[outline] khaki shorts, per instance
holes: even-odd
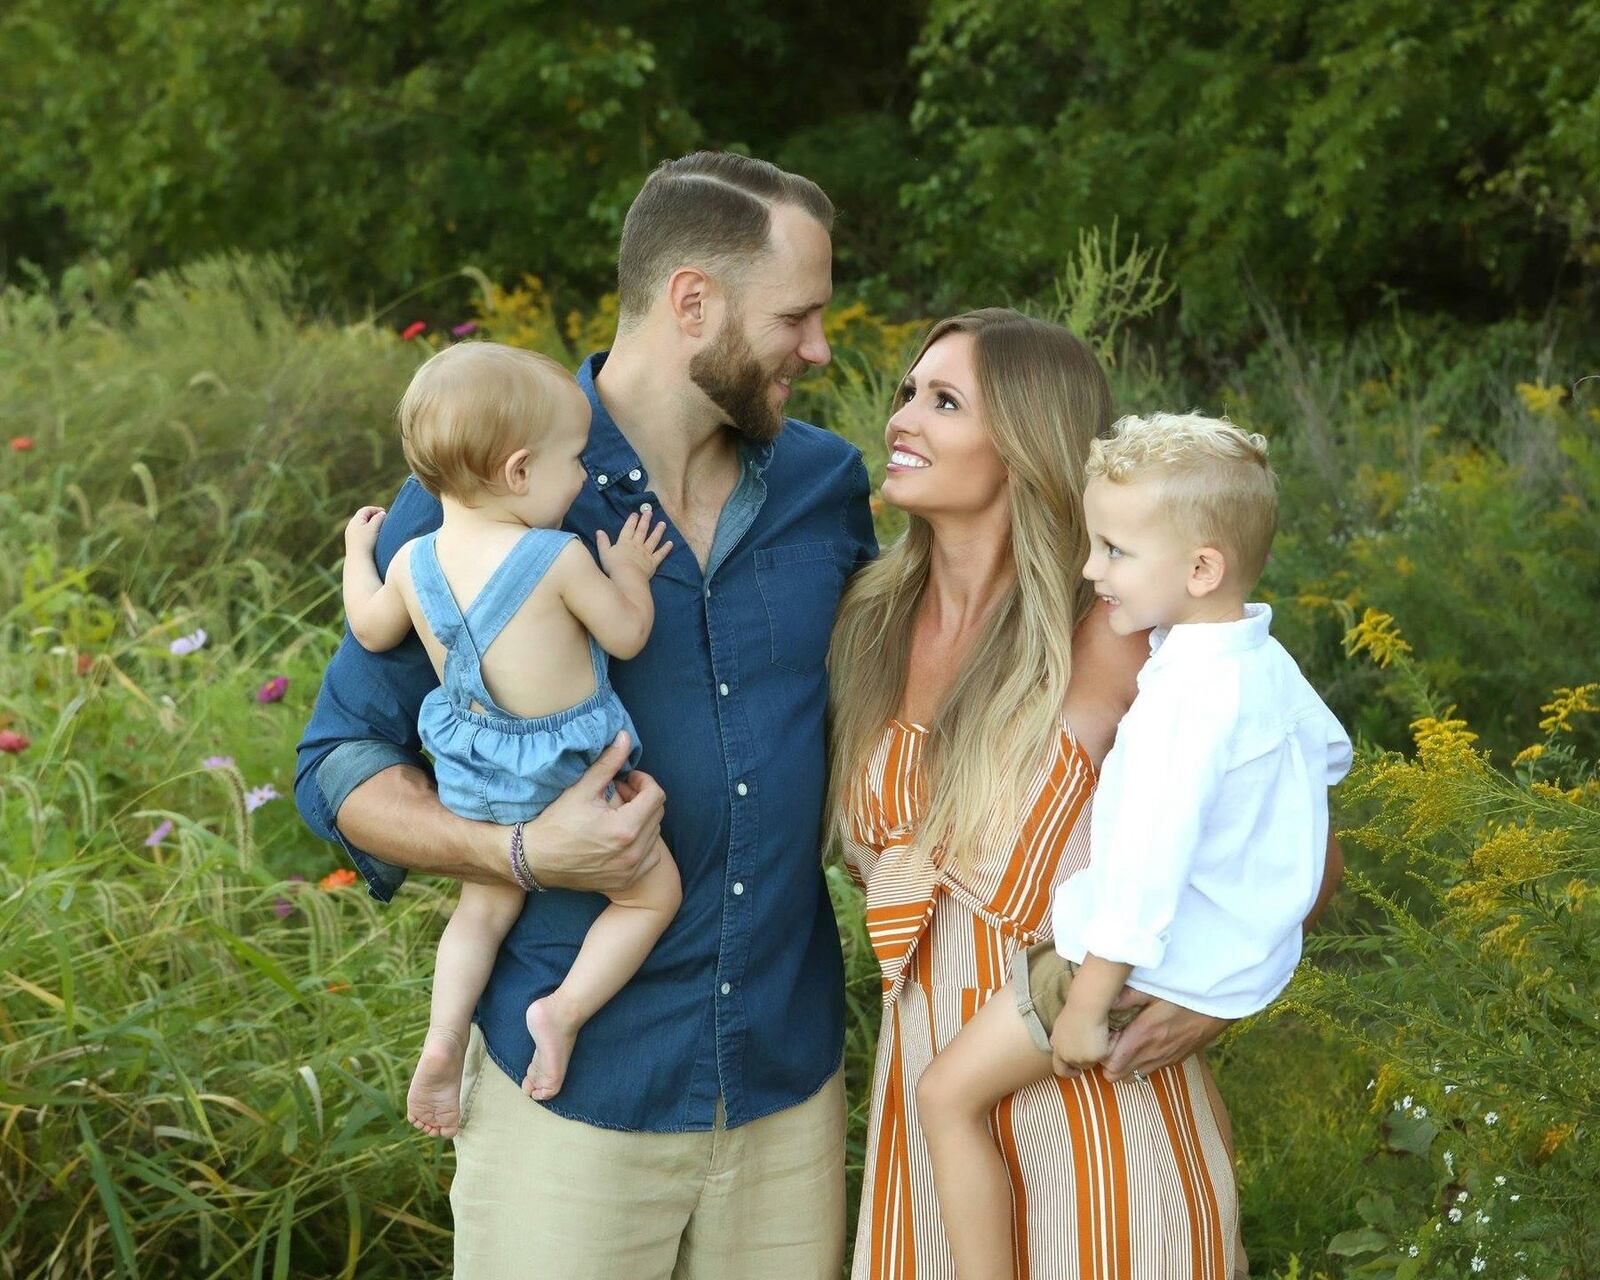
[[[456,1172],[449,1195],[455,1224],[455,1277],[463,1280],[838,1280],[843,1265],[845,1214],[845,1091],[842,1071],[796,1106],[728,1130],[722,1122],[720,1105],[713,1130],[676,1133],[641,1133],[604,1129],[562,1117],[532,1101],[487,1057],[480,1030],[474,1025],[466,1057],[461,1128],[455,1139]]]
[[[1056,953],[1054,941],[1045,941],[1015,955],[1012,962],[1011,979],[1018,1009],[1034,1043],[1042,1052],[1051,1053],[1050,1033],[1064,1005],[1073,977],[1079,966]],[[1132,1020],[1137,1010],[1112,1010],[1107,1017],[1111,1030],[1121,1030]]]

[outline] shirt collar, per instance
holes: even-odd
[[[583,464],[596,486],[604,490],[618,484],[630,491],[641,492],[649,488],[649,478],[637,454],[615,422],[598,394],[595,381],[609,353],[601,350],[584,359],[577,375],[578,384],[590,401],[592,411],[589,440],[582,456]],[[772,460],[775,442],[758,443],[741,436],[738,445],[742,468],[746,472],[759,476]]]
[[[1271,607],[1263,603],[1248,603],[1244,606],[1245,617],[1235,622],[1181,624],[1170,627],[1157,627],[1150,635],[1151,656],[1143,671],[1149,671],[1181,659],[1218,657],[1259,647],[1270,636]]]

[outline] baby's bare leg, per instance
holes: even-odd
[[[464,883],[458,903],[438,946],[427,1037],[407,1097],[408,1118],[414,1126],[435,1137],[453,1137],[459,1123],[459,1095],[463,1058],[473,1010],[486,984],[500,944],[523,907],[524,893],[511,887]]]
[[[676,865],[664,846],[659,847],[660,861],[627,892],[615,895],[591,927],[565,979],[554,992],[528,1006],[527,1023],[536,1050],[523,1083],[524,1092],[538,1101],[554,1096],[561,1088],[573,1045],[580,1029],[637,971],[678,910],[681,899],[681,885]]]
[[[953,1260],[959,1280],[1013,1280],[1013,1199],[1005,1163],[987,1124],[990,1112],[1007,1096],[1051,1074],[1051,1057],[1036,1047],[1007,988],[996,993],[927,1068],[916,1087],[917,1115],[932,1159],[935,1188]]]

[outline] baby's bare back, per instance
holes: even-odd
[[[586,631],[562,601],[559,567],[552,567],[482,655],[481,670],[487,691],[503,711],[521,718],[535,718],[561,711],[593,695],[596,687]],[[520,536],[513,531],[486,537],[447,539],[448,530],[442,528],[434,543],[441,572],[464,615]],[[397,555],[391,572],[435,670],[442,680],[445,650],[431,630],[415,594],[410,573],[408,546]]]

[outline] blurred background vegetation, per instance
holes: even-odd
[[[0,1267],[5,1275],[386,1276],[442,1273],[449,1257],[448,1152],[411,1132],[400,1115],[448,892],[422,883],[378,909],[292,811],[292,751],[338,633],[338,533],[350,509],[393,493],[405,472],[389,415],[412,370],[458,330],[549,351],[570,364],[610,340],[612,251],[628,199],[655,162],[697,146],[741,146],[817,177],[839,203],[832,366],[799,386],[794,411],[858,442],[878,483],[888,392],[930,316],[1005,300],[1067,323],[1098,347],[1122,408],[1223,411],[1271,437],[1285,517],[1263,585],[1279,634],[1361,743],[1361,765],[1336,800],[1352,875],[1287,1000],[1211,1053],[1235,1119],[1245,1235],[1258,1276],[1587,1278],[1600,1272],[1590,1193],[1600,1182],[1600,969],[1600,781],[1600,377],[1600,90],[1591,71],[1600,4],[1156,4],[949,0],[855,8],[820,0],[783,13],[740,0],[690,10],[625,2],[581,13],[551,4],[11,2],[0,15],[0,270],[0,1154]],[[856,1185],[879,995],[853,889],[831,869],[850,973],[851,1180]]]

